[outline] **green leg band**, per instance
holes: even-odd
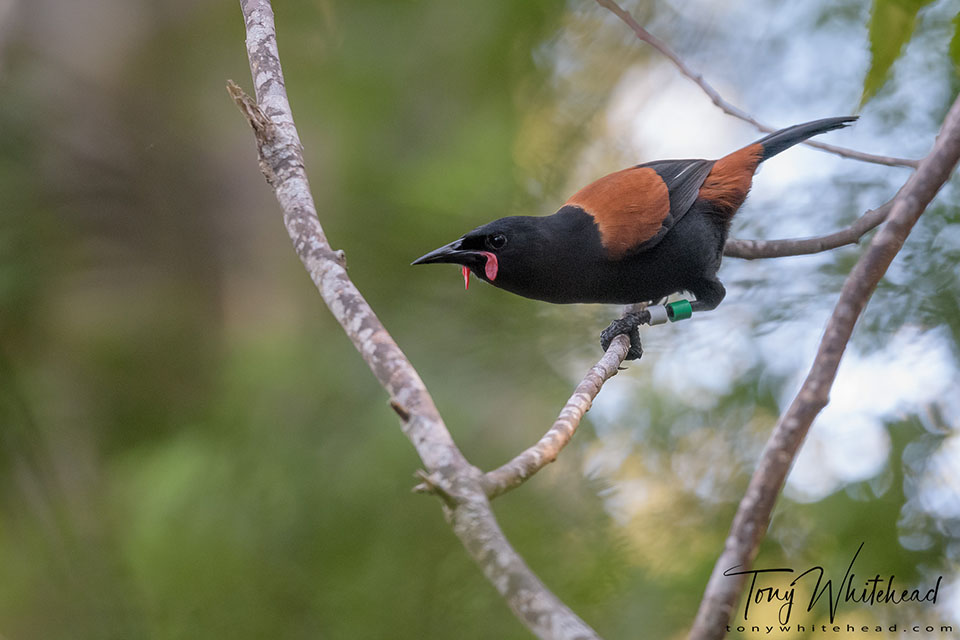
[[[668,316],[671,322],[675,322],[681,320],[690,318],[692,315],[692,308],[691,304],[688,300],[685,299],[673,302],[666,305]]]

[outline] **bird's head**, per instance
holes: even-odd
[[[529,277],[540,253],[541,244],[538,240],[542,234],[536,221],[543,219],[521,216],[513,216],[497,220],[472,230],[457,240],[428,253],[416,260],[412,264],[452,263],[461,265],[465,284],[468,289],[471,272],[478,277],[496,286],[510,290],[517,279]]]

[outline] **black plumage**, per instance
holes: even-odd
[[[522,296],[553,303],[610,303],[625,304],[655,301],[684,290],[693,294],[692,311],[712,310],[722,301],[726,290],[716,277],[731,219],[746,198],[758,164],[809,137],[850,124],[856,117],[826,118],[780,130],[716,161],[695,159],[652,161],[603,177],[578,192],[553,215],[541,217],[513,216],[499,219],[474,229],[457,240],[419,258],[412,264],[455,263],[495,286]],[[621,322],[617,330],[630,331]],[[639,355],[639,344],[631,353]]]

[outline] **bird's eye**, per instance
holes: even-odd
[[[487,238],[487,242],[490,247],[494,249],[500,249],[506,244],[507,240],[506,236],[502,233],[497,233]]]

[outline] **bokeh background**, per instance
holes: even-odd
[[[434,499],[409,493],[419,464],[382,392],[317,296],[289,244],[276,203],[258,171],[252,135],[223,88],[228,77],[250,87],[237,3],[206,0],[0,0],[0,637],[5,639],[196,638],[528,638],[458,544]],[[409,267],[410,260],[497,216],[550,213],[584,182],[632,163],[667,157],[718,157],[760,137],[752,128],[719,112],[695,86],[592,1],[278,0],[275,6],[287,83],[323,223],[334,247],[346,251],[351,276],[422,374],[463,451],[483,469],[498,465],[542,434],[598,352],[597,334],[619,310],[595,306],[551,307],[477,284],[465,293],[456,267]],[[560,461],[494,505],[507,535],[547,584],[606,638],[683,638],[765,438],[804,376],[843,279],[863,249],[851,247],[823,255],[754,262],[726,260],[721,272],[729,293],[720,309],[690,322],[645,331],[646,356],[609,383]],[[896,574],[897,585],[929,587],[944,575],[937,605],[840,609],[841,624],[937,624],[936,637],[960,637],[960,435],[960,216],[955,179],[927,211],[860,321],[828,408],[815,424],[776,511],[757,566],[825,567],[839,579],[861,541],[862,574]],[[878,154],[924,156],[958,87],[957,0],[638,0],[625,5],[731,101],[778,126],[859,111],[862,120],[828,140]],[[797,148],[764,165],[734,226],[736,236],[766,238],[826,233],[889,199],[910,173]],[[824,623],[828,612],[797,605],[792,623]],[[777,612],[767,606],[750,620],[773,622]]]

